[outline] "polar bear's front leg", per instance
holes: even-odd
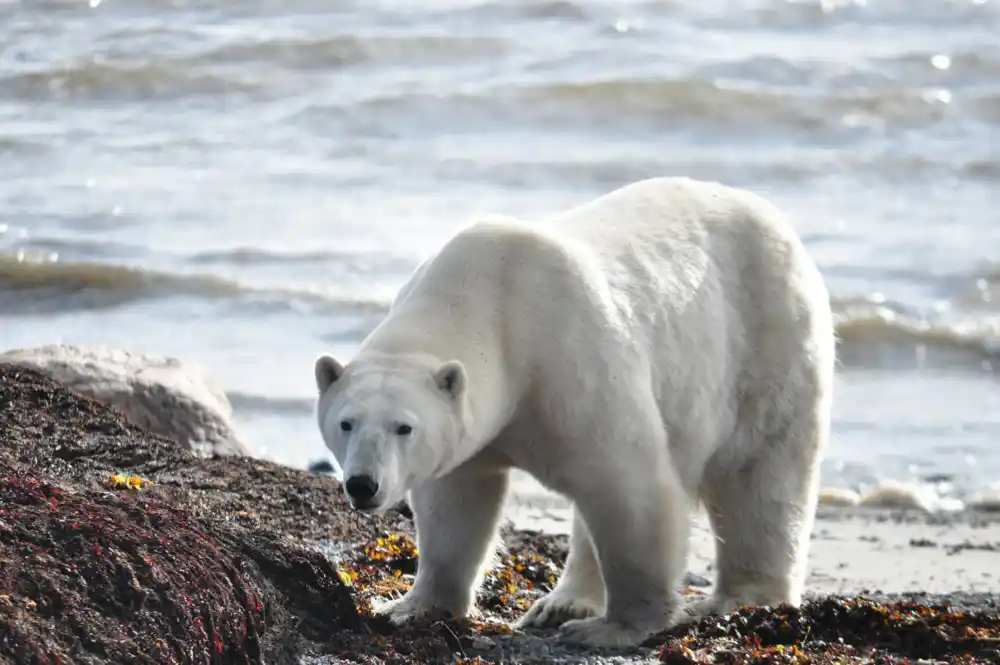
[[[560,640],[593,647],[623,648],[636,645],[655,633],[669,628],[680,618],[683,606],[679,587],[685,570],[690,526],[690,502],[668,465],[649,460],[647,465],[640,464],[619,476],[610,472],[605,477],[609,481],[587,488],[577,501],[591,533],[606,586],[606,609],[603,616],[572,620],[561,625]]]
[[[484,575],[486,561],[495,542],[501,511],[508,487],[507,472],[464,472],[460,469],[445,477],[428,483],[411,492],[410,503],[416,525],[418,554],[417,571],[413,587],[401,598],[375,606],[375,612],[387,614],[395,624],[436,612],[447,612],[457,617],[464,616],[472,609],[476,590]]]

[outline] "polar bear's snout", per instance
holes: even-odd
[[[394,455],[386,438],[376,430],[364,428],[348,443],[343,474],[343,488],[353,508],[366,512],[376,512],[386,501],[394,486],[390,465]]]
[[[362,510],[374,508],[377,504],[374,500],[378,492],[379,486],[378,482],[370,475],[355,475],[346,479],[345,486],[345,490],[354,507]]]

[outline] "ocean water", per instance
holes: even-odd
[[[922,480],[959,495],[1000,479],[1000,2],[996,0],[634,0],[463,0],[412,2],[373,0],[0,0],[0,349],[60,342],[103,344],[182,358],[208,366],[231,396],[241,426],[260,455],[299,467],[326,455],[313,420],[312,361],[325,350],[348,359],[417,262],[478,214],[496,212],[533,217],[560,210],[642,177],[675,174],[720,180],[765,194],[790,214],[834,294],[840,350],[833,440],[824,469],[826,484],[861,488],[882,479]]]

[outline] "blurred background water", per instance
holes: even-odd
[[[106,344],[207,365],[230,394],[239,422],[260,455],[299,467],[327,455],[315,426],[312,362],[325,349],[348,359],[413,266],[477,214],[496,212],[537,218],[644,177],[677,173],[744,186],[767,196],[789,213],[829,282],[841,341],[833,443],[824,469],[826,485],[861,486],[884,478],[924,480],[959,494],[1000,479],[1000,5],[996,0],[549,0],[441,0],[0,0],[0,349],[60,342]]]

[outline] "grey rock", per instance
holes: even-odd
[[[131,422],[186,446],[197,455],[249,455],[249,448],[241,439],[235,427],[232,407],[227,397],[203,368],[168,357],[161,357],[96,346],[87,347],[63,344],[11,350],[0,355],[0,363],[25,366],[47,375],[74,390],[116,408]]]
[[[683,582],[686,586],[695,587],[709,587],[713,584],[712,580],[698,574],[687,572]]]
[[[308,470],[312,473],[328,475],[335,475],[335,468],[329,460],[323,459],[322,459],[311,462],[308,466]]]

